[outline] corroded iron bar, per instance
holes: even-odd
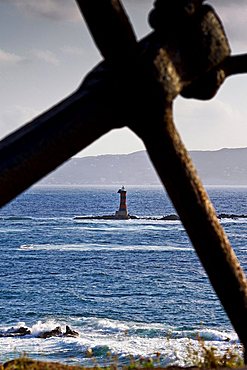
[[[76,0],[78,5],[98,48],[105,59],[114,66],[118,65],[123,65],[127,62],[131,62],[134,53],[137,47],[136,39],[134,31],[130,24],[128,17],[124,9],[119,0]]]
[[[219,222],[214,209],[204,188],[197,174],[193,164],[185,148],[173,123],[171,108],[167,108],[164,116],[155,122],[155,130],[142,131],[140,135],[144,142],[152,162],[174,205],[190,238],[215,291],[219,298],[244,348],[244,355],[245,363],[247,363],[247,283],[245,275],[238,261],[225,233]],[[143,126],[144,122],[142,119],[141,123]]]
[[[239,55],[235,55],[230,57],[226,59],[222,65],[222,68],[227,76],[235,75],[236,74],[247,73],[247,54],[241,54]]]
[[[0,202],[0,206],[2,206],[22,192],[88,145],[113,128],[120,127],[119,112],[117,108],[118,103],[115,100],[115,84],[108,69],[102,64],[91,73],[79,89],[69,97],[48,111],[4,139],[0,143],[0,187],[1,191]],[[109,109],[109,101],[111,104],[111,109]]]

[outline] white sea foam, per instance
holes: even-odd
[[[180,230],[184,230],[180,220],[165,220],[157,219],[157,220],[145,218],[139,218],[141,219],[129,220],[104,220],[76,219],[74,220],[76,227],[92,230],[91,229],[102,231],[103,230],[121,230],[123,229],[127,231],[130,230],[136,230],[140,228],[143,229],[154,229],[163,230],[167,227],[168,229],[173,228]]]
[[[63,321],[62,323],[52,319],[44,322],[40,321],[39,321],[33,325],[30,329],[33,336],[37,336],[43,332],[49,331],[52,330],[58,326],[65,327],[66,324]]]
[[[237,224],[246,224],[247,222],[247,218],[240,218],[242,217],[236,218],[224,218],[222,217],[220,221],[220,223],[225,224],[229,224],[227,223],[234,224],[232,223]]]
[[[79,340],[82,346],[88,345],[92,350],[96,349],[96,355],[98,347],[107,347],[110,351],[123,357],[128,355],[139,356],[150,356],[157,352],[161,353],[165,365],[177,364],[178,365],[193,365],[186,362],[189,349],[196,348],[200,349],[200,345],[196,336],[200,336],[206,340],[208,345],[215,345],[221,352],[230,346],[229,338],[237,340],[235,333],[217,330],[205,329],[200,330],[180,331],[170,327],[160,324],[152,324],[129,322],[121,322],[121,321],[96,318],[87,318],[82,321],[87,322],[87,328],[86,332],[82,333]]]
[[[25,250],[27,250],[34,249],[34,245],[32,244],[24,244],[22,245],[18,248]]]
[[[35,356],[42,357],[51,355],[59,360],[62,352],[66,358],[73,354],[73,361],[80,363],[85,363],[86,359],[86,350],[90,348],[93,352],[94,357],[101,359],[106,358],[108,351],[118,355],[120,361],[125,357],[130,355],[147,357],[159,352],[161,355],[163,365],[192,365],[185,361],[188,356],[188,350],[193,348],[200,350],[200,345],[196,336],[202,337],[207,345],[213,345],[220,351],[224,351],[237,340],[236,333],[228,331],[204,328],[191,330],[181,330],[159,323],[143,323],[130,321],[122,321],[104,318],[90,317],[75,318],[71,318],[69,323],[54,319],[50,319],[46,321],[39,321],[30,327],[32,335],[20,338],[0,338],[0,344],[1,360],[5,360],[5,356],[12,354],[15,358],[18,354],[26,353]],[[66,324],[70,324],[72,328],[80,333],[80,336],[76,338],[70,338],[56,337],[45,339],[37,338],[41,332],[54,329],[54,327],[59,326],[64,330]],[[18,323],[15,327],[26,326],[26,323]],[[15,347],[15,353],[10,349]],[[239,354],[241,350],[239,346]]]
[[[7,233],[21,233],[23,232],[23,228],[9,227],[3,227],[5,228],[0,228],[0,233],[6,234]]]
[[[123,245],[107,244],[109,245],[101,244],[90,244],[85,244],[29,244],[24,244],[19,247],[19,249],[24,251],[33,250],[39,251],[43,250],[56,251],[114,251],[131,251],[131,250],[135,251],[139,250],[148,251],[165,251],[169,252],[176,251],[185,251],[189,252],[193,251],[193,248],[189,246],[182,247],[178,246],[167,245],[161,246],[163,245],[131,245],[129,246]]]

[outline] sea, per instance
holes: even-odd
[[[138,216],[138,219],[123,220],[75,219],[79,216],[97,216],[114,214],[119,206],[119,186],[99,187],[32,187],[0,210],[0,363],[25,355],[33,359],[88,366],[103,365],[113,361],[123,364],[132,359],[153,359],[157,357],[162,365],[191,365],[189,353],[198,348],[202,342],[222,353],[232,345],[240,355],[242,350],[237,336],[208,280],[207,276],[180,221],[161,220],[163,216],[176,213],[163,187],[127,187],[127,202],[129,214]],[[247,215],[247,187],[208,187],[207,191],[218,214],[239,215],[241,216],[220,219],[243,268],[247,273],[247,219],[242,216]],[[79,334],[76,338],[63,336],[40,338],[41,334],[60,326],[63,333],[67,325]],[[24,336],[9,335],[22,326],[31,332]]]

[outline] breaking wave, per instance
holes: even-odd
[[[75,330],[79,332],[79,337],[75,338],[68,338],[56,337],[45,339],[38,338],[40,334],[45,331],[54,329],[54,327],[61,326],[63,331],[67,322],[51,319],[44,321],[38,321],[29,327],[31,334],[21,338],[0,338],[0,351],[4,354],[9,346],[15,346],[16,351],[31,352],[36,354],[31,357],[42,358],[49,354],[58,359],[60,351],[66,351],[66,362],[71,363],[78,363],[90,365],[90,359],[88,359],[88,349],[100,365],[109,360],[109,352],[117,356],[120,363],[128,361],[130,354],[136,358],[140,356],[147,357],[155,357],[155,353],[159,353],[161,364],[165,366],[170,365],[193,365],[188,363],[188,351],[192,349],[199,349],[200,345],[198,341],[199,336],[209,346],[213,345],[217,347],[219,351],[224,351],[232,345],[236,345],[237,350],[241,355],[241,347],[234,332],[217,329],[201,328],[178,328],[159,323],[148,324],[148,323],[120,321],[105,318],[89,317],[71,317],[69,323]],[[6,332],[12,328],[6,327],[0,330],[0,333]],[[19,326],[27,326],[25,322],[16,324],[15,329]]]
[[[101,244],[56,244],[58,245],[52,244],[24,244],[19,246],[19,249],[25,251],[33,250],[40,251],[44,250],[55,251],[114,251],[152,251],[171,252],[184,251],[188,252],[193,251],[193,248],[189,246],[187,247],[173,246],[165,245],[167,246],[153,245],[132,245],[128,246],[122,245],[115,245],[111,244],[107,245]]]

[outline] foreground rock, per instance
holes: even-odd
[[[60,326],[59,326],[52,330],[41,333],[38,337],[44,339],[52,337],[78,337],[79,335],[79,333],[73,330],[67,325],[66,327],[66,331],[63,333]]]
[[[180,220],[179,216],[175,214],[171,214],[161,217],[140,217],[132,215],[128,215],[128,218],[123,218],[127,220],[127,219],[132,220],[130,219],[137,220],[148,220],[163,221],[161,220],[170,221],[175,221]],[[72,219],[77,220],[121,220],[121,218],[117,217],[114,215],[104,215],[100,216],[76,216]],[[247,218],[247,214],[232,214],[220,213],[217,217],[220,219],[229,219],[236,220],[242,218]]]
[[[241,218],[247,218],[247,215],[245,214],[230,214],[222,213],[218,215],[218,218],[221,219],[231,219],[235,220]]]
[[[0,337],[15,337],[29,335],[31,334],[31,332],[28,328],[24,327],[21,327],[17,328],[12,328],[6,331],[7,332],[0,333]]]
[[[78,337],[79,335],[79,333],[73,330],[67,325],[66,326],[66,332],[62,334],[64,335],[62,336],[73,337]]]
[[[111,215],[93,216],[76,216],[72,219],[77,220],[124,220],[130,219],[137,220],[179,220],[179,218],[176,214],[172,214],[170,215],[169,215],[161,217],[140,217],[133,215],[128,215],[128,218],[124,218],[116,217],[116,215]]]
[[[66,326],[66,331],[62,333],[62,330],[60,326],[58,326],[51,330],[40,333],[37,337],[40,338],[47,339],[45,338],[56,337],[78,337],[79,333],[73,330],[67,325]],[[32,335],[31,331],[29,328],[25,327],[21,327],[17,328],[11,328],[6,331],[5,331],[1,333],[0,331],[0,338],[3,337],[20,337],[28,335]]]
[[[60,326],[59,326],[54,329],[49,331],[46,331],[38,335],[38,338],[42,338],[44,339],[52,337],[62,336],[62,334],[63,334]]]

